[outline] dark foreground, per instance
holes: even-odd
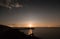
[[[30,29],[28,28],[21,28],[23,27],[18,28],[14,28],[8,27],[4,25],[0,25],[0,39],[60,39],[60,27],[42,27],[30,28],[33,29],[33,30],[34,35],[32,36],[24,34]],[[22,32],[18,30],[20,30],[24,31]],[[23,32],[24,32],[24,33],[23,34]]]
[[[12,28],[4,25],[0,25],[0,39],[39,39],[39,38],[33,35],[34,36],[27,35],[22,32]]]
[[[34,35],[40,38],[45,39],[60,39],[60,27],[35,27],[30,29],[34,29],[33,30]],[[14,28],[17,29],[21,29],[22,28],[22,30],[23,32],[27,33],[27,32],[29,28],[25,29],[27,28],[23,28],[21,26],[21,28]]]

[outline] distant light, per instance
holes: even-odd
[[[29,24],[29,27],[32,27],[32,24]]]

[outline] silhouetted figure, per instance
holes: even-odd
[[[0,25],[0,39],[40,39],[34,36],[25,35],[24,33],[14,29],[10,27],[4,25]]]

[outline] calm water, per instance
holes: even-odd
[[[60,39],[60,27],[53,27],[47,28],[49,27],[43,27],[45,28],[39,27],[41,28],[35,28],[33,31],[34,35],[40,38],[45,39]],[[26,33],[24,34],[27,34],[28,30],[22,30]]]

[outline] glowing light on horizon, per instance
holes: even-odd
[[[29,24],[29,27],[32,27],[32,24]]]

